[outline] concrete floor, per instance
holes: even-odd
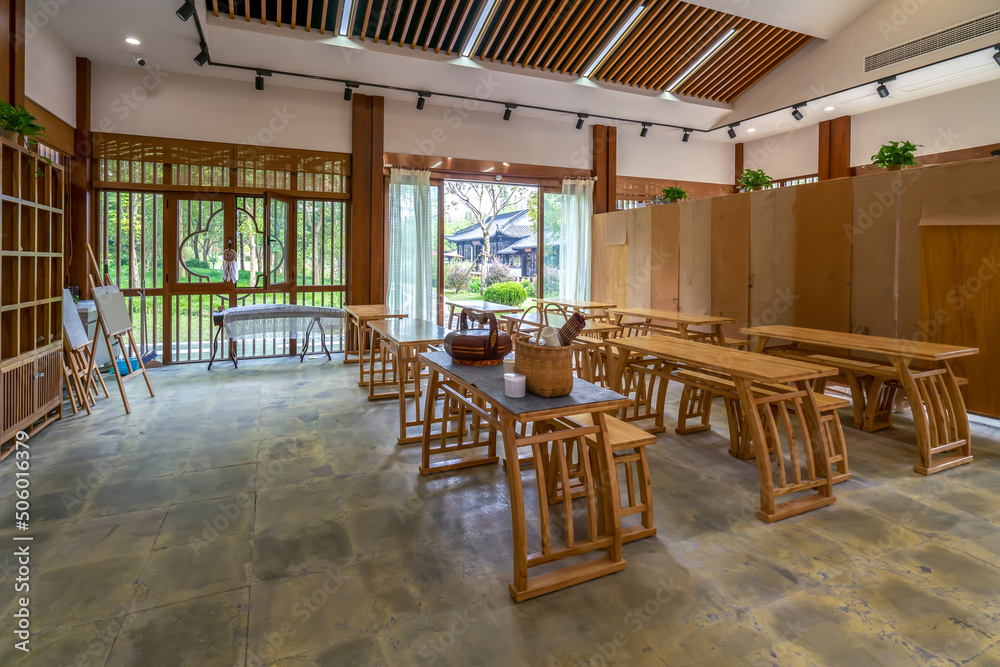
[[[94,416],[70,417],[32,439],[32,654],[15,652],[9,630],[0,641],[0,664],[57,665],[605,665],[801,665],[1000,664],[1000,429],[976,424],[973,464],[925,479],[914,474],[913,431],[905,423],[875,436],[846,428],[854,479],[836,487],[836,505],[769,526],[756,520],[757,468],[728,456],[724,411],[717,405],[715,430],[685,437],[665,433],[650,451],[658,536],[624,546],[627,569],[620,573],[517,605],[509,598],[511,531],[504,472],[498,465],[420,479],[417,473],[418,449],[395,447],[396,403],[369,403],[356,385],[357,367],[317,360],[271,359],[206,372],[205,366],[174,366],[151,374],[158,396],[150,400],[139,383],[128,386],[134,413],[125,417],[118,397],[101,401]],[[12,460],[0,465],[0,608],[9,620],[14,594]]]

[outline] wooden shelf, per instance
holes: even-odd
[[[62,330],[63,242],[65,231],[65,170],[63,166],[46,162],[42,157],[5,138],[0,138],[0,407],[0,444],[6,443],[20,430],[34,431],[62,417],[62,382],[61,378]]]

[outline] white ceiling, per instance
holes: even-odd
[[[880,2],[880,0],[686,0],[690,3],[791,30],[823,39],[829,39]]]

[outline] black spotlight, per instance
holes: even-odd
[[[430,97],[432,93],[424,92],[419,92],[418,95],[419,95],[416,107],[419,110],[423,110],[425,106],[425,102],[426,98]]]
[[[735,139],[736,135],[735,126],[730,125],[728,131],[728,135],[731,139]]]
[[[206,43],[202,42],[199,54],[193,59],[199,66],[203,66],[210,61],[210,56],[207,47]]]
[[[683,134],[682,141],[682,142],[687,143],[691,137],[692,131],[688,129],[685,129]]]
[[[185,0],[184,4],[176,11],[176,15],[184,22],[188,21],[194,14],[196,10],[194,3],[189,0]]]
[[[263,77],[258,73],[255,79],[255,89],[258,91],[264,91],[264,81]]]
[[[642,128],[640,134],[640,136],[644,138],[647,136],[649,129],[651,125],[650,123],[642,123]]]
[[[889,82],[893,81],[897,78],[895,76],[891,76],[880,80],[878,82],[877,92],[880,98],[884,99],[890,96],[889,90],[885,84]]]
[[[585,121],[589,116],[588,114],[577,114],[578,118],[575,126],[577,130],[583,129]]]
[[[997,64],[1000,65],[1000,45],[995,46],[996,51],[993,56],[994,59]]]
[[[357,84],[347,83],[346,85],[345,83],[344,98],[345,101],[351,101],[353,98],[353,88],[358,86]]]
[[[795,105],[792,109],[792,114],[793,118],[797,121],[801,121],[803,119],[803,115],[800,110],[800,105]]]
[[[513,109],[517,108],[517,104],[505,104],[505,110],[503,116],[503,121],[509,121],[511,117]]]

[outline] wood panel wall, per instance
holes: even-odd
[[[798,326],[839,331],[848,331],[850,323],[851,238],[844,232],[843,223],[852,219],[853,188],[850,179],[838,179],[832,181],[802,185],[797,187],[794,209],[795,229],[795,285],[796,295],[793,324]]]
[[[617,192],[617,128],[612,126],[594,125],[592,129],[592,151],[594,168],[593,174],[596,178],[594,193],[594,212],[599,214],[615,210],[617,206],[616,198]]]
[[[749,295],[748,291],[749,275],[750,214],[751,198],[738,195],[732,195],[712,199],[711,250],[711,314],[735,318],[735,324],[723,326],[727,336],[736,336],[739,328],[747,326],[749,318]]]

